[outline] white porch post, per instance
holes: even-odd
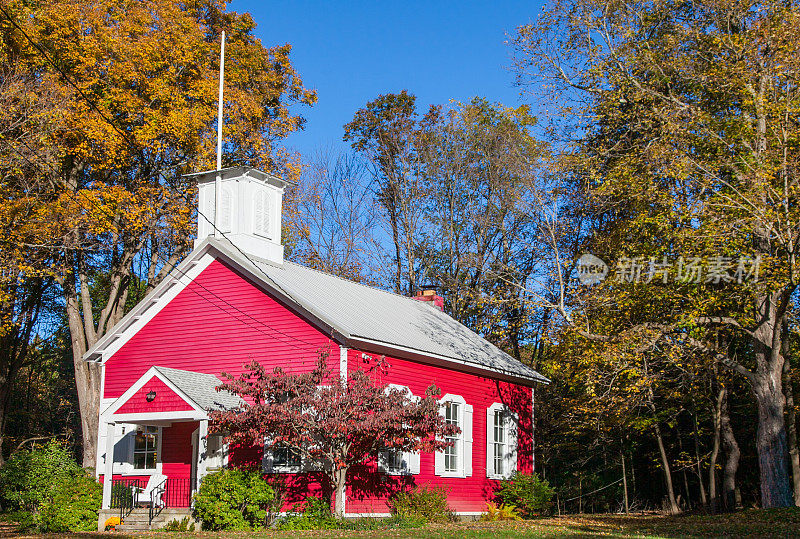
[[[106,509],[110,508],[111,502],[113,471],[115,436],[115,422],[106,422],[105,450],[105,461],[102,504],[102,508]]]
[[[199,421],[198,435],[197,466],[197,488],[199,489],[202,478],[206,475],[208,443],[208,425],[209,421],[207,419]]]

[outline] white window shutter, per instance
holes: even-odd
[[[264,235],[264,230],[262,229],[263,223],[263,217],[265,209],[264,206],[264,200],[262,196],[263,192],[262,190],[257,190],[254,195],[253,229],[253,232],[257,234]]]
[[[215,215],[215,203],[214,199],[215,193],[212,186],[205,188],[207,192],[204,202],[203,213],[203,217],[197,217],[200,219],[204,219],[206,229],[209,232],[205,235],[214,235]]]
[[[377,468],[378,472],[386,473],[388,468],[386,464],[387,456],[386,451],[379,451],[377,457]]]
[[[271,223],[272,215],[272,204],[271,206],[272,199],[271,195],[268,191],[264,191],[263,195],[264,199],[264,205],[265,209],[263,221],[264,220],[263,228],[265,232],[265,236],[271,239],[272,237],[272,227]]]
[[[517,452],[518,430],[518,420],[516,415],[509,413],[508,412],[506,421],[507,425],[508,441],[508,451],[505,460],[506,467],[505,474],[508,479],[516,472],[517,466]]]
[[[420,474],[420,451],[415,452],[407,453],[409,462],[409,474],[416,475]]]
[[[233,213],[233,189],[229,186],[221,186],[220,213],[220,218],[217,225],[222,232],[231,232]]]
[[[434,458],[435,470],[434,468],[435,475],[439,476],[443,475],[445,466],[444,463],[444,451],[436,451],[434,454]]]
[[[253,229],[256,234],[271,238],[270,213],[271,215],[270,199],[270,193],[264,188],[260,188],[255,192],[254,201]]]
[[[494,447],[493,443],[494,439],[493,423],[494,419],[494,409],[490,406],[486,411],[486,477],[493,477],[494,467],[494,463],[493,459],[494,453]]]
[[[464,459],[464,464],[463,469],[465,478],[472,476],[473,470],[472,462],[473,434],[473,406],[466,404],[464,412],[463,431],[463,443],[464,449],[463,453]]]

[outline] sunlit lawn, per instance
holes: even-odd
[[[334,530],[295,531],[285,532],[274,531],[239,533],[212,533],[208,532],[184,533],[150,532],[147,536],[185,538],[193,537],[226,538],[262,537],[267,538],[311,537],[390,537],[451,538],[455,539],[499,537],[513,538],[522,537],[648,537],[659,538],[694,537],[800,537],[800,510],[750,510],[730,515],[711,516],[693,515],[670,517],[651,515],[624,516],[616,515],[575,515],[520,522],[473,522],[443,525],[429,525],[423,528],[403,529],[376,529],[352,531]],[[86,537],[127,537],[120,533],[80,534]]]

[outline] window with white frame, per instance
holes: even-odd
[[[133,468],[136,470],[154,470],[157,468],[158,454],[159,428],[154,426],[141,426],[137,428],[134,438],[133,451]]]
[[[263,461],[264,473],[299,473],[301,470],[302,459],[300,453],[297,449],[277,444],[271,448],[265,449]]]
[[[298,468],[301,464],[301,457],[299,451],[293,448],[280,446],[273,448],[273,468],[284,469],[289,469]]]
[[[486,450],[487,458],[486,468],[488,478],[503,479],[510,478],[516,470],[517,460],[517,416],[501,403],[496,403],[487,408],[487,438],[487,446]]]
[[[444,437],[451,444],[435,455],[435,474],[447,477],[467,477],[472,475],[472,444],[473,440],[472,429],[472,419],[473,409],[461,396],[448,394],[440,399],[441,407],[440,413],[446,423],[457,426],[460,430],[458,434]]]
[[[414,475],[420,473],[420,467],[419,452],[402,451],[395,449],[385,448],[379,452],[377,461],[378,465],[378,470],[389,475]],[[407,396],[413,402],[419,401],[419,397],[412,394],[408,387],[394,384],[388,384],[386,388],[387,392],[393,390],[399,391]]]
[[[445,437],[445,441],[449,442],[452,444],[444,449],[444,471],[447,473],[456,473],[460,470],[459,463],[462,433]],[[461,403],[451,401],[445,403],[445,423],[453,425],[462,429],[460,418],[461,412]]]
[[[212,434],[207,436],[206,454],[206,469],[209,471],[216,471],[225,467],[227,463],[227,445],[224,441],[224,436],[219,434]]]

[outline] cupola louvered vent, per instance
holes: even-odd
[[[188,175],[197,180],[199,192],[198,209],[198,224],[196,246],[210,235],[222,240],[228,240],[240,250],[248,255],[279,264],[283,262],[283,248],[280,235],[281,229],[280,220],[283,194],[287,183],[279,178],[254,169],[243,167],[236,167],[216,171],[212,171]],[[215,200],[218,188],[220,195],[219,205]]]

